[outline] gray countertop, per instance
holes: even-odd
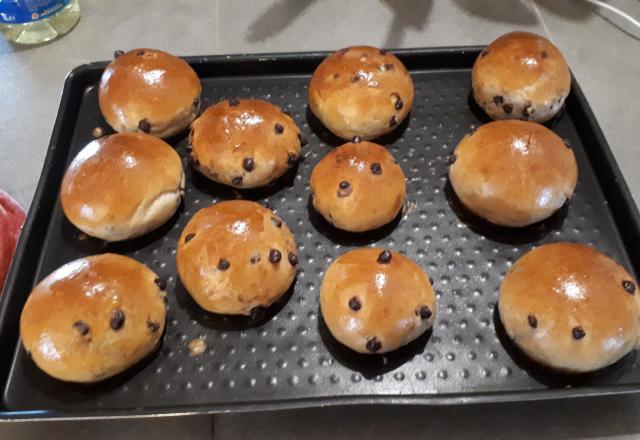
[[[636,123],[640,96],[640,32],[608,13],[600,13],[581,0],[381,0],[368,2],[352,0],[183,0],[179,1],[81,0],[82,18],[72,33],[50,44],[32,48],[17,48],[0,39],[0,126],[3,130],[0,145],[0,186],[26,207],[30,204],[46,152],[65,77],[73,67],[87,62],[110,59],[115,48],[156,47],[180,55],[201,55],[293,51],[330,50],[358,43],[389,47],[419,47],[485,44],[511,30],[527,30],[546,35],[562,50],[597,117],[636,200],[640,197],[640,176],[634,168],[640,161],[640,149],[635,147],[640,135],[640,124]],[[334,438],[373,438],[427,436],[464,437],[465,432],[511,438],[536,434],[544,438],[591,437],[610,435],[632,435],[640,431],[637,415],[640,400],[628,397],[548,404],[491,405],[484,407],[446,408],[368,408],[324,409],[250,415],[217,416],[213,425],[208,417],[174,418],[150,421],[114,421],[50,424],[46,428],[53,438],[109,438],[136,438],[151,434],[159,438],[207,438],[215,427],[214,438],[321,438],[324,427],[335,422]],[[45,428],[37,424],[0,424],[0,438],[31,438]],[[640,3],[636,0],[613,0],[609,2],[640,18]]]

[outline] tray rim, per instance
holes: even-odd
[[[262,400],[251,402],[234,402],[125,409],[112,409],[63,412],[52,410],[8,410],[4,405],[9,371],[0,371],[0,384],[3,398],[0,402],[0,420],[63,420],[129,418],[263,411],[349,405],[448,405],[538,401],[634,394],[640,393],[640,385],[612,385],[599,387],[553,388],[538,390],[496,391],[482,391],[472,394],[461,393],[405,395],[332,396],[292,399]],[[89,75],[96,75],[105,68],[109,61],[97,61],[76,66],[66,77],[56,118],[41,173],[5,285],[4,292],[14,291],[22,283],[35,284],[36,266],[25,270],[27,254],[33,249],[37,252],[45,234],[37,229],[39,220],[50,212],[55,204],[44,197],[53,172],[53,164],[57,154],[57,145],[65,144],[63,131],[66,125],[77,120],[78,107],[74,110],[73,105],[82,95],[73,95],[74,89],[85,90]],[[622,243],[634,268],[640,267],[640,214],[625,180],[602,130],[582,90],[572,74],[571,93],[568,98],[575,108],[570,117],[579,117],[588,129],[578,135],[582,138],[589,137],[597,148],[589,153],[598,152],[599,162],[591,164],[599,169],[596,176],[610,207],[617,228],[625,239]],[[318,63],[332,51],[312,51],[305,52],[263,53],[181,57],[198,71],[212,64],[243,64],[295,62]],[[486,45],[421,48],[389,49],[401,59],[426,56],[465,55],[474,59]],[[18,329],[10,326],[8,315],[16,308],[16,295],[3,294],[0,300],[0,352],[8,347],[12,353],[19,340]],[[447,69],[469,69],[467,64]],[[246,73],[250,76],[258,76],[262,73]],[[75,113],[75,118],[69,118],[69,113]],[[300,74],[309,74],[307,69]]]

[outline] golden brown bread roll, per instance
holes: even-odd
[[[391,154],[382,146],[369,142],[348,143],[334,149],[317,164],[312,173],[310,182],[312,193],[312,201],[314,208],[336,227],[349,231],[358,232],[376,229],[392,221],[400,211],[404,201],[406,184],[404,173]]]
[[[413,105],[414,91],[412,79],[402,62],[393,54],[382,49],[366,46],[354,46],[337,51],[322,61],[313,74],[308,90],[309,108],[327,128],[336,135],[344,139],[351,139],[355,136],[359,136],[363,139],[372,139],[394,130],[405,118]]]
[[[205,310],[222,314],[251,315],[256,307],[269,307],[288,290],[295,276],[298,260],[295,241],[287,225],[271,211],[254,202],[239,200],[221,202],[200,210],[190,220],[180,236],[177,253],[177,268],[181,281],[194,300]]]
[[[436,298],[427,274],[412,260],[396,252],[375,248],[361,248],[347,252],[335,260],[327,270],[321,286],[320,301],[322,316],[329,330],[338,341],[355,351],[364,354],[389,352],[407,344],[417,338],[433,325],[436,309]]]
[[[489,45],[479,56],[474,64],[472,72],[472,89],[475,100],[492,119],[520,119],[538,122],[546,122],[555,116],[561,109],[570,91],[571,77],[568,67],[560,51],[547,39],[538,35],[524,32],[513,32],[502,36]]]
[[[501,320],[508,335],[526,354],[538,362],[556,370],[573,373],[594,371],[612,364],[637,347],[640,340],[640,301],[635,280],[627,271],[610,258],[590,247],[574,243],[555,243],[541,246],[527,253],[516,262],[501,284],[498,303]]]
[[[576,160],[572,150],[552,131],[541,125],[529,122],[511,120],[507,121],[495,121],[481,126],[478,130],[462,139],[454,151],[453,162],[449,169],[449,178],[453,188],[463,205],[476,214],[497,225],[516,227],[526,226],[547,218],[560,208],[572,195],[576,185],[578,172]]]
[[[166,311],[164,303],[164,283],[146,266],[130,258],[114,254],[103,254],[79,259],[64,265],[49,275],[34,288],[27,300],[20,319],[20,333],[24,347],[39,368],[57,379],[72,382],[96,382],[112,376],[127,369],[152,352],[159,342],[164,330]]]
[[[88,235],[110,241],[124,240],[142,235],[162,225],[175,213],[180,204],[184,190],[184,175],[181,159],[174,149],[158,138],[142,133],[120,133],[95,140],[86,145],[70,164],[62,181],[60,199],[65,214],[71,223]]]
[[[290,168],[299,162],[302,138],[299,130],[292,118],[275,105],[262,100],[232,98],[209,107],[192,125],[190,138],[193,162],[196,169],[212,180],[239,188],[252,188],[267,185],[280,177]]]
[[[197,74],[184,60],[162,51],[151,49],[135,49],[117,56],[106,68],[101,79],[99,89],[99,103],[102,114],[109,125],[118,132],[142,131],[161,138],[167,138],[186,128],[197,116],[200,106],[201,85]]]

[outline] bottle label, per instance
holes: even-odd
[[[28,23],[46,18],[56,13],[69,4],[73,0],[0,0],[0,23],[9,24],[19,24]]]

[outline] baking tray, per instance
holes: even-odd
[[[516,259],[537,244],[566,240],[591,244],[613,257],[637,276],[640,258],[639,216],[616,162],[575,79],[563,114],[549,125],[574,148],[581,174],[572,202],[547,221],[518,231],[492,227],[461,209],[446,180],[449,156],[462,136],[487,120],[469,98],[470,69],[481,47],[395,50],[412,74],[417,95],[409,119],[394,132],[379,140],[391,150],[407,175],[407,202],[399,218],[389,226],[367,234],[354,235],[334,230],[310,208],[308,179],[313,166],[333,147],[340,144],[308,111],[306,87],[312,72],[327,53],[186,57],[202,80],[204,107],[227,97],[252,97],[270,100],[290,112],[309,142],[302,150],[303,160],[297,169],[267,189],[239,192],[210,182],[192,171],[186,156],[186,134],[170,141],[182,157],[187,173],[186,197],[178,213],[158,231],[129,242],[109,244],[82,236],[62,215],[57,193],[66,165],[90,139],[93,127],[107,127],[97,107],[97,85],[105,62],[79,66],[68,76],[42,174],[0,306],[0,382],[3,388],[0,416],[7,418],[63,418],[258,410],[362,403],[433,404],[534,400],[628,393],[640,390],[640,372],[634,352],[612,367],[596,373],[574,377],[555,376],[526,360],[505,337],[495,308],[500,280]],[[145,263],[168,281],[168,318],[163,342],[157,353],[121,375],[96,385],[67,384],[50,378],[36,368],[19,344],[18,325],[21,309],[33,285],[57,267],[75,258],[108,251],[125,254]],[[258,321],[218,316],[199,309],[176,279],[175,250],[179,233],[194,211],[217,201],[239,197],[251,199],[270,206],[288,223],[298,240],[300,262],[296,282],[286,297]],[[416,260],[433,277],[439,303],[433,331],[402,349],[388,355],[362,356],[342,348],[328,333],[319,313],[318,292],[324,271],[337,256],[354,247],[371,245],[395,249]],[[206,339],[209,348],[202,356],[190,356],[187,343],[198,336]]]

